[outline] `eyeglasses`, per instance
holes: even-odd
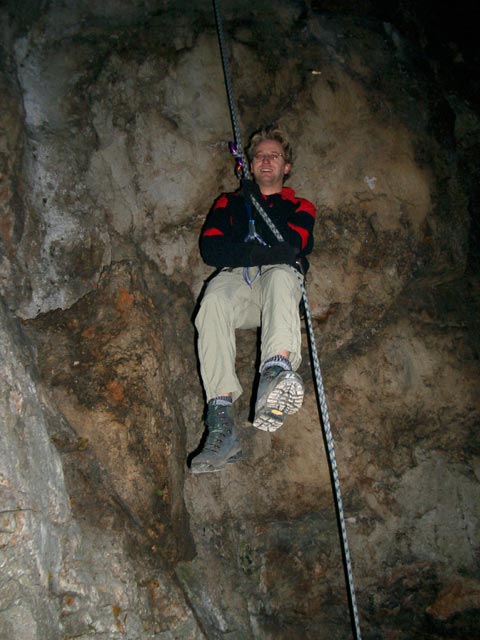
[[[254,160],[261,161],[268,159],[271,161],[276,162],[280,160],[280,158],[284,158],[284,154],[283,154],[275,152],[270,153],[258,152],[254,154]]]

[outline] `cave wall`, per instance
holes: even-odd
[[[348,638],[351,633],[333,500],[309,359],[308,340],[304,334],[302,372],[308,390],[303,410],[277,434],[254,433],[249,420],[256,356],[256,335],[239,334],[238,370],[246,392],[235,407],[246,461],[214,476],[190,477],[187,462],[202,438],[204,402],[197,367],[192,319],[204,282],[211,272],[198,256],[198,235],[207,211],[218,192],[237,188],[226,144],[232,135],[212,14],[202,3],[51,3],[28,12],[9,5],[2,13],[0,150],[1,264],[4,447],[1,456],[5,603],[0,629],[6,638],[114,637],[143,638]],[[473,638],[479,607],[478,326],[477,281],[469,269],[471,196],[465,176],[466,140],[480,128],[471,104],[444,90],[416,43],[403,37],[393,24],[296,2],[239,7],[227,1],[224,8],[235,90],[244,131],[277,119],[293,138],[297,152],[289,185],[316,204],[318,212],[308,291],[337,450],[362,623],[366,638]]]
[[[0,333],[1,381],[0,414],[2,433],[0,448],[1,472],[1,490],[0,560],[2,568],[1,591],[0,634],[1,639],[59,639],[90,636],[94,633],[99,637],[167,637],[200,638],[204,637],[181,590],[161,564],[153,547],[153,535],[146,541],[139,521],[130,533],[123,523],[128,502],[108,479],[100,458],[93,455],[87,439],[73,430],[38,377],[31,341],[2,303],[0,309]],[[132,546],[134,542],[149,553],[137,554]]]

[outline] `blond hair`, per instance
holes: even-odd
[[[293,152],[292,147],[284,132],[280,128],[275,125],[271,125],[254,132],[250,138],[247,150],[247,154],[250,161],[252,161],[256,151],[257,146],[262,142],[266,140],[274,140],[280,143],[283,149],[285,163],[292,164],[293,160]]]

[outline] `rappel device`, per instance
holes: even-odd
[[[303,279],[294,267],[292,267],[300,281],[308,335],[318,402],[320,411],[322,427],[327,450],[329,467],[332,480],[341,544],[346,575],[347,589],[352,618],[352,628],[355,640],[361,640],[361,632],[355,590],[352,565],[346,527],[338,470],[325,393],[317,350],[309,305]],[[224,38],[221,16],[217,0],[213,0],[218,39],[221,55],[226,88],[235,141],[229,145],[232,154],[236,160],[236,172],[238,177],[247,180],[251,179],[248,163],[242,147],[241,138],[228,61]],[[249,193],[248,197],[277,240],[284,241],[282,236],[253,194]]]
[[[245,202],[248,218],[248,232],[244,239],[244,242],[257,244],[263,246],[268,246],[264,239],[260,236],[256,230],[255,223],[252,213],[252,206],[249,199],[245,197]],[[243,275],[244,279],[249,286],[252,287],[254,282],[261,275],[261,267],[259,266],[255,275],[252,280],[250,275],[248,266],[243,268]]]

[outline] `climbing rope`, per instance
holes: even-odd
[[[292,267],[298,278],[301,286],[306,321],[317,395],[328,456],[329,466],[334,488],[335,503],[340,530],[341,543],[346,573],[349,602],[353,621],[354,640],[361,640],[361,634],[359,617],[355,591],[353,572],[350,550],[348,539],[337,463],[326,398],[315,339],[310,309],[303,278],[296,269]],[[237,160],[237,175],[243,174],[244,179],[251,180],[248,163],[242,147],[240,130],[234,96],[221,16],[217,0],[213,0],[218,38],[232,123],[235,142],[230,144],[230,150]],[[284,239],[266,212],[253,195],[249,194],[252,203],[277,240],[283,243]]]
[[[237,165],[236,169],[238,177],[242,172],[245,179],[251,178],[247,160],[242,146],[240,129],[236,110],[228,59],[228,55],[225,43],[222,19],[217,0],[213,0],[214,9],[219,45],[221,56],[230,114],[234,136],[234,143],[230,143],[230,150],[232,154],[237,160]]]

